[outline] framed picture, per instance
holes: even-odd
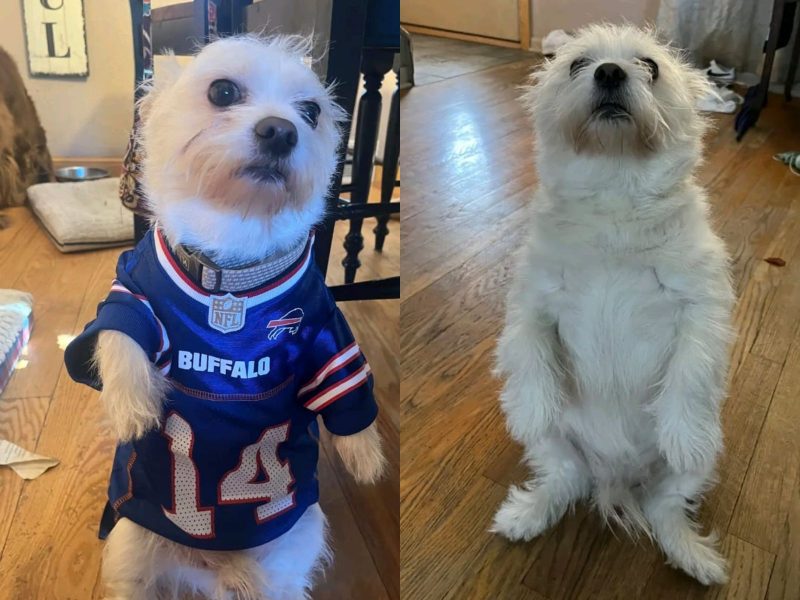
[[[29,68],[32,76],[79,77],[88,77],[88,67],[83,0],[23,0],[24,21]]]

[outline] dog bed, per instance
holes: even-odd
[[[93,181],[68,183],[43,183],[28,187],[28,195],[31,207],[56,247],[63,253],[133,244],[133,214],[119,202],[119,178],[107,178]]]
[[[0,289],[0,394],[7,384],[23,348],[27,344],[32,327],[32,310],[33,300],[30,294],[16,290]]]

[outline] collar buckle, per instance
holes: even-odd
[[[210,293],[217,293],[221,291],[222,277],[222,269],[209,258],[198,252],[193,252],[188,250],[182,245],[175,246],[175,253],[182,266],[192,278]],[[205,271],[211,272],[214,277],[214,284],[212,288],[208,288],[204,283],[204,278],[203,276]]]

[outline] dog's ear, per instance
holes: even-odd
[[[146,120],[152,107],[154,101],[158,96],[171,87],[177,80],[183,68],[178,59],[171,51],[160,57],[156,70],[154,68],[154,76],[140,84],[140,89],[143,93],[137,102],[136,105],[140,118]]]

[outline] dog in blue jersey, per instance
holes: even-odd
[[[316,473],[320,415],[348,471],[361,483],[378,480],[385,464],[375,423],[377,413],[370,368],[313,260],[313,225],[323,217],[324,199],[335,168],[342,114],[328,90],[302,61],[311,49],[308,40],[292,37],[257,38],[244,35],[209,43],[187,66],[162,68],[142,101],[143,186],[153,217],[152,229],[134,249],[122,254],[108,295],[98,307],[97,316],[65,351],[66,368],[74,379],[102,390],[102,398],[119,441],[112,470],[107,511],[113,524],[105,546],[102,572],[108,598],[141,600],[177,593],[186,586],[213,598],[292,600],[308,596],[314,574],[330,559]]]

